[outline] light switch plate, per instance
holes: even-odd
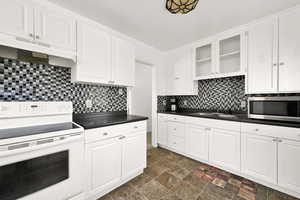
[[[92,108],[92,104],[93,104],[92,100],[88,99],[88,101],[87,99],[85,103],[87,108]]]

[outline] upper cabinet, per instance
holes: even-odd
[[[300,36],[299,38],[300,32],[299,22],[300,16],[300,8],[297,8],[284,13],[279,16],[279,51],[279,55],[278,62],[279,60],[278,75],[278,92],[300,92],[300,78],[299,80],[300,74]]]
[[[192,65],[192,59],[193,61],[192,55],[193,55],[191,50],[187,50],[189,51],[180,52],[176,52],[170,55],[168,59],[170,59],[171,60],[169,68],[168,79],[168,89],[167,95],[197,95],[198,93],[198,82],[193,80]]]
[[[31,3],[21,0],[14,0],[6,1],[2,0],[1,2],[1,6],[2,10],[0,13],[0,31],[1,33],[13,36],[19,37],[20,39],[33,40],[34,32],[34,10]]]
[[[299,78],[300,74],[300,37],[299,39],[300,29],[297,22],[300,16],[300,8],[295,9],[291,9],[280,14],[279,16],[252,26],[248,31],[248,93],[295,93],[300,92],[300,82]]]
[[[43,7],[37,7],[35,15],[35,38],[38,44],[56,48],[59,48],[67,50],[76,50],[76,22],[74,18],[63,14],[54,10]]]
[[[78,82],[94,83],[127,86],[134,86],[134,78],[135,60],[134,47],[127,41],[113,36],[109,31],[94,23],[78,22],[78,33],[77,40],[78,46],[77,63],[72,72],[73,81]]]
[[[112,42],[112,48],[113,52],[112,57],[112,80],[113,80],[115,84],[119,85],[130,86],[134,86],[135,78],[135,55],[134,46],[127,41],[124,40],[116,37],[113,37]]]
[[[244,50],[245,40],[244,33],[239,32],[233,34],[217,36],[209,41],[201,42],[195,45],[194,50],[194,65],[193,70],[194,76],[194,80],[198,80],[205,79],[225,77],[243,75],[245,74],[244,65],[245,55]]]
[[[276,75],[277,73],[277,69],[276,32],[277,22],[275,17],[274,19],[270,19],[263,22],[255,25],[250,28],[247,33],[248,45],[248,93],[272,93],[277,91],[277,79]]]
[[[68,58],[75,59],[76,55],[76,22],[75,18],[66,15],[61,12],[57,12],[55,9],[47,8],[35,4],[30,1],[14,0],[6,1],[1,4],[3,9],[0,14],[0,44],[3,45],[33,51],[37,51],[51,55],[61,56]]]

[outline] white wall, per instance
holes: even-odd
[[[146,116],[149,118],[148,123],[147,121],[148,132],[151,132],[152,128],[152,66],[151,66],[137,62],[136,61],[135,72],[135,87],[132,88],[132,104],[131,108],[132,114]]]

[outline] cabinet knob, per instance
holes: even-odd
[[[277,139],[275,138],[272,139],[273,142],[277,142]]]
[[[210,131],[212,129],[210,128],[205,128],[206,131]]]
[[[121,136],[120,138],[119,136],[119,140],[122,140],[126,138],[125,136]]]
[[[254,129],[255,132],[258,132],[260,130],[258,129]]]
[[[274,63],[273,66],[276,67],[277,65],[277,63]]]
[[[134,126],[134,129],[137,129],[138,127],[139,126]]]
[[[40,36],[36,35],[36,39],[40,39]]]
[[[31,33],[28,35],[33,38],[35,36]]]
[[[174,128],[175,131],[178,129]]]
[[[103,136],[107,136],[108,134],[106,131],[104,134],[103,132]]]
[[[282,66],[286,64],[284,62],[280,62],[279,65]]]

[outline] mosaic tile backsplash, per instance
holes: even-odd
[[[69,68],[54,66],[50,65],[38,64],[3,58],[0,58],[0,101],[72,101],[75,113],[105,112],[120,111],[127,111],[127,92],[126,88],[120,87],[105,86],[71,83],[71,69]],[[92,108],[88,108],[84,105],[86,100],[92,100],[93,104]]]
[[[241,112],[246,110],[241,108],[241,102],[246,100],[245,89],[245,76],[237,76],[239,77],[234,77],[215,79],[206,80],[202,80],[198,81],[198,96],[176,96],[177,101],[178,103],[179,109],[196,109],[201,110],[224,111],[228,111]],[[169,109],[169,105],[164,105],[163,103],[164,101],[168,102],[168,100],[172,97],[168,96],[158,96],[158,111],[165,111]]]

